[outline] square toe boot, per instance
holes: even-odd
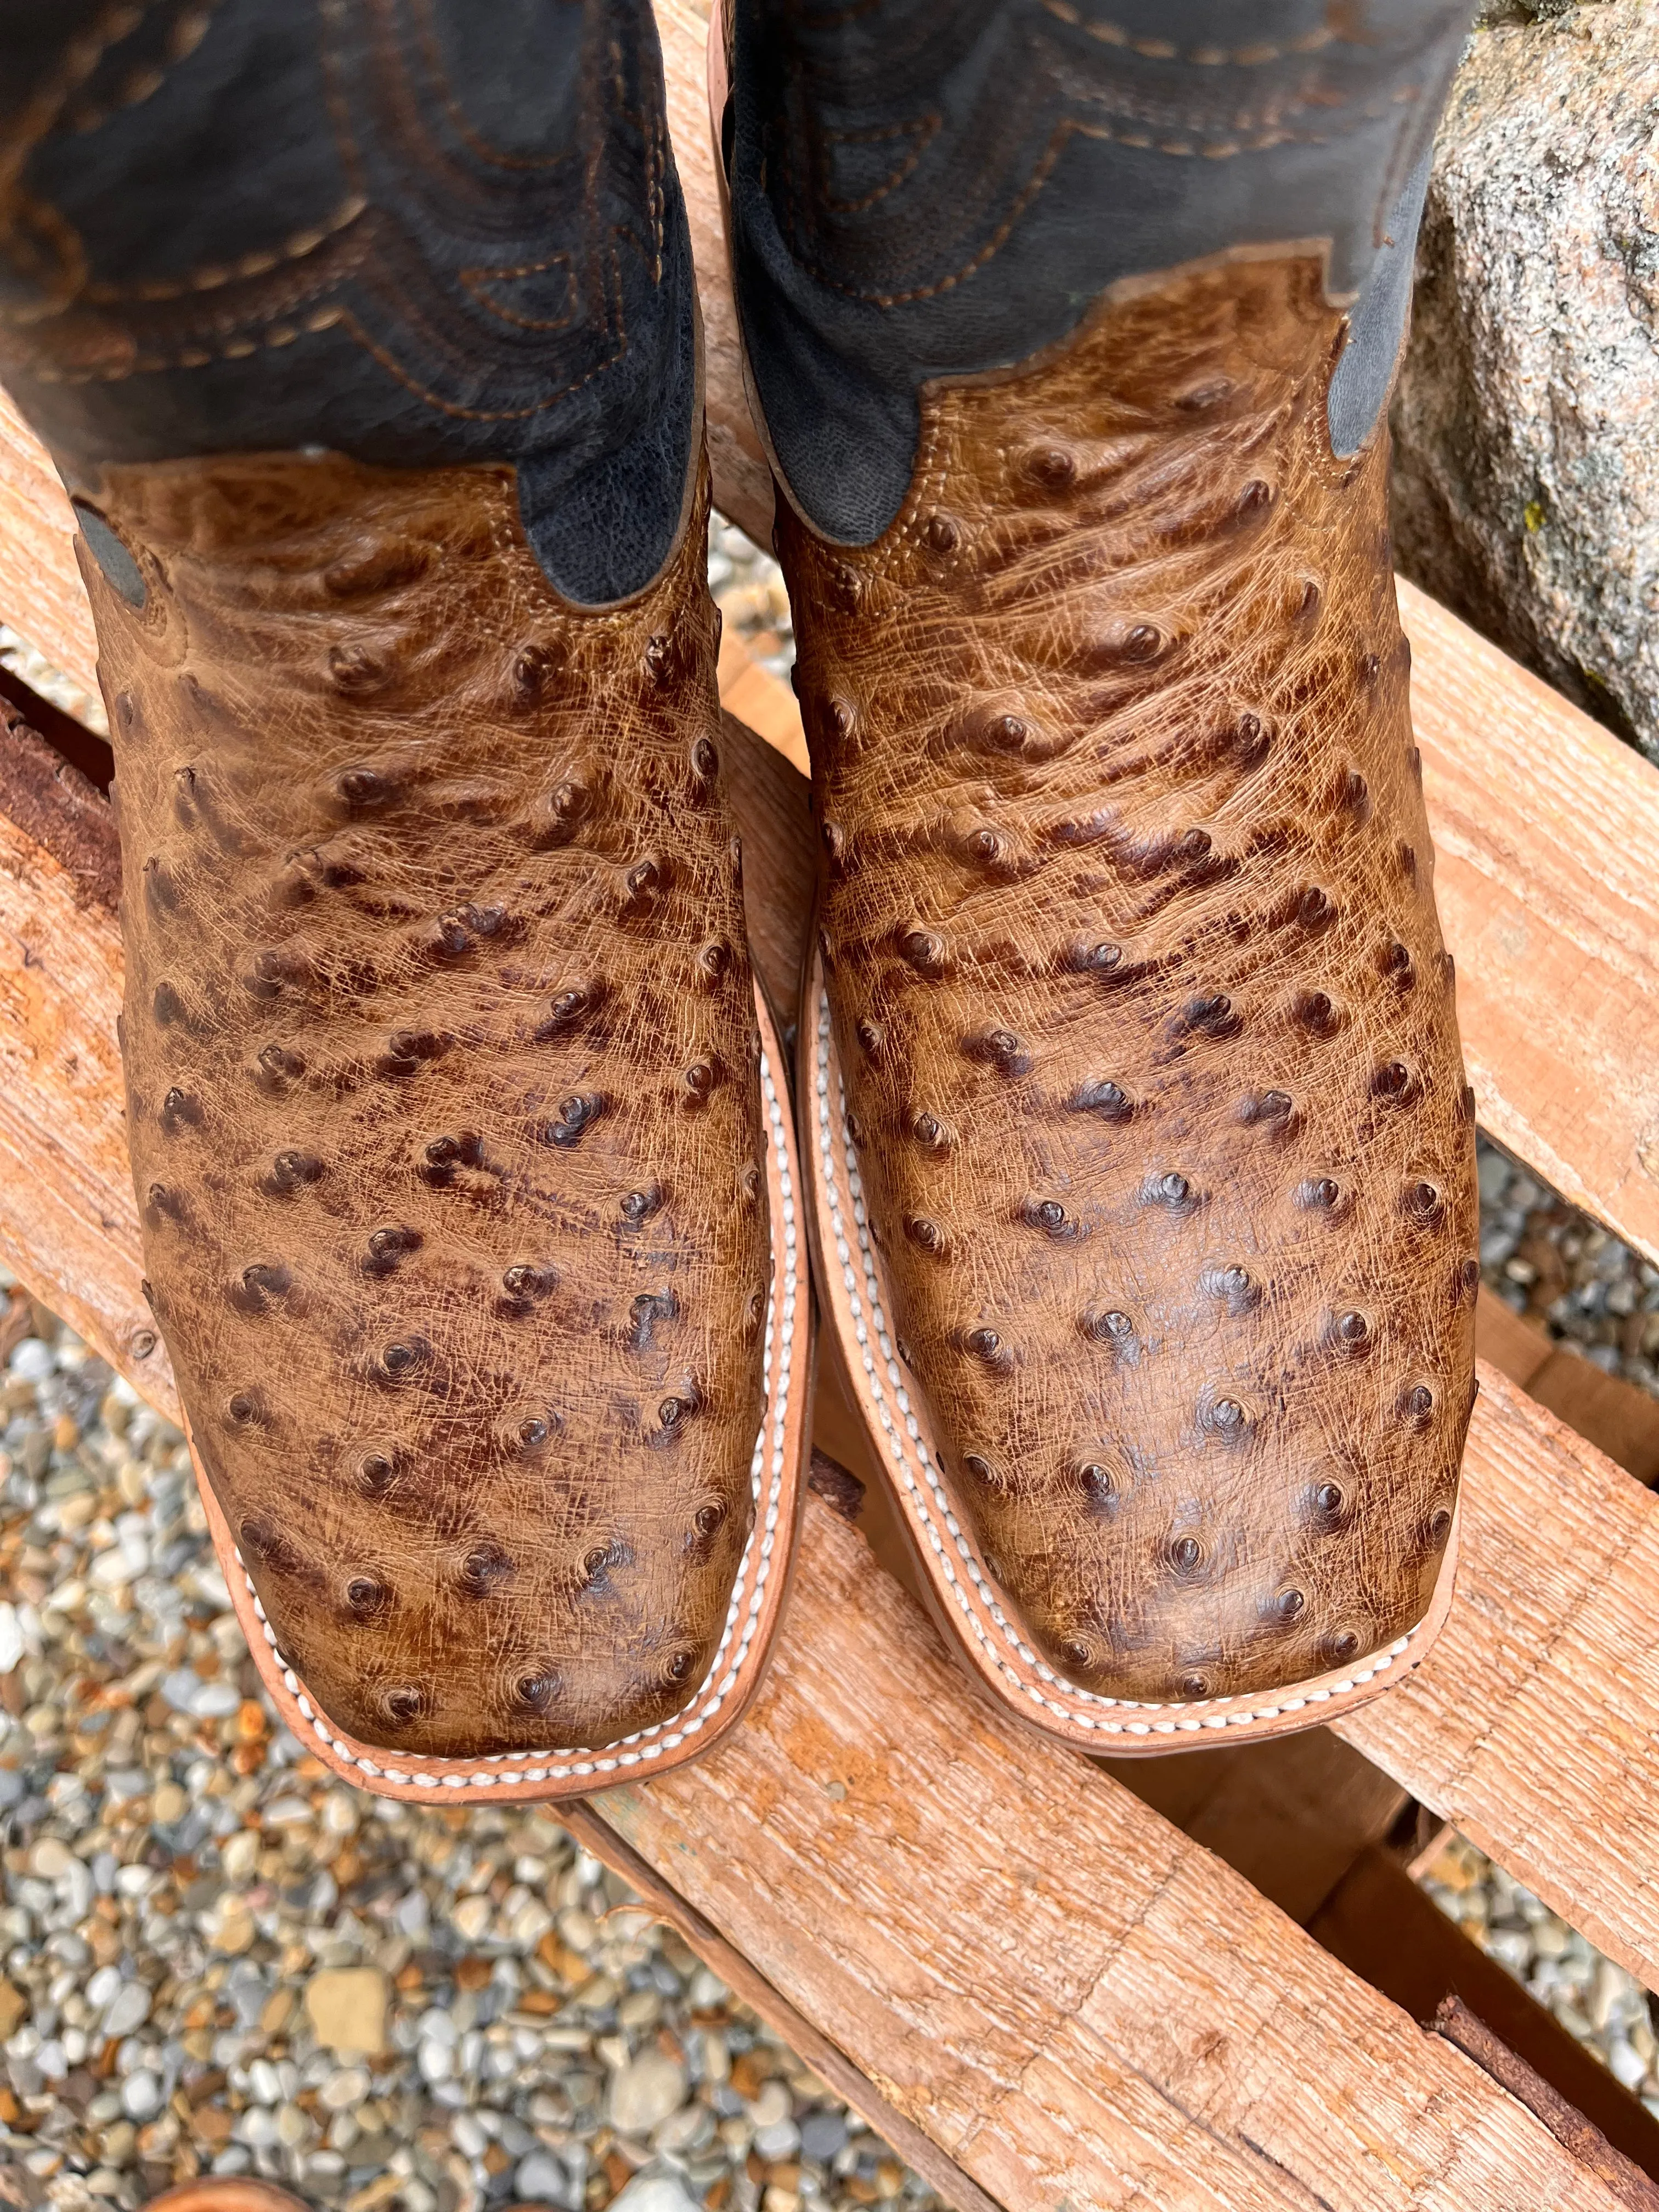
[[[781,495],[777,543],[793,598],[822,844],[817,958],[802,1026],[809,1170],[826,1307],[940,1617],[985,1686],[1049,1732],[1098,1749],[1168,1751],[1216,1729],[1267,1734],[1328,1718],[1399,1679],[1427,1649],[1451,1595],[1460,1456],[1471,1409],[1478,1218],[1473,1120],[1441,933],[1390,562],[1386,427],[1346,459],[1332,453],[1326,400],[1346,329],[1317,257],[1287,246],[1195,264],[1114,288],[1068,338],[1016,369],[924,386],[917,464],[902,512],[870,545],[830,543]]]
[[[714,611],[704,586],[706,472],[664,568],[641,592],[595,611],[562,599],[525,540],[511,467],[376,468],[334,454],[289,453],[112,466],[80,512],[116,761],[123,860],[127,1112],[150,1300],[173,1360],[220,1557],[268,1686],[301,1739],[355,1782],[445,1802],[456,1787],[541,1797],[593,1788],[595,1774],[675,1765],[731,1723],[757,1683],[787,1575],[807,1372],[783,1068],[746,953],[738,846],[720,783]]]

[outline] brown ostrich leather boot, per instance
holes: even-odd
[[[1101,306],[1074,337],[1018,374],[929,391],[917,477],[899,520],[867,549],[830,545],[780,506],[822,836],[819,955],[805,1025],[817,1218],[832,1310],[951,1619],[979,1664],[1083,1735],[1160,1747],[1209,1723],[1269,1729],[1353,1700],[1419,1655],[1449,1595],[1458,1463],[1472,1403],[1476,1219],[1472,1117],[1439,927],[1386,531],[1387,438],[1338,461],[1326,434],[1325,389],[1341,333],[1313,260],[1285,256],[1199,266]]]
[[[173,1357],[216,1534],[253,1644],[303,1735],[374,1783],[440,1787],[447,1772],[526,1795],[593,1786],[594,1747],[628,1739],[622,1765],[672,1764],[756,1680],[785,1561],[762,1557],[769,1529],[790,1528],[792,1460],[772,1446],[798,1410],[800,1315],[780,1200],[789,1160],[780,1056],[745,955],[738,849],[722,793],[702,506],[661,575],[630,603],[591,614],[559,602],[517,531],[511,471],[400,471],[285,456],[111,469],[101,512],[143,583],[137,606],[86,558],[115,748],[124,860],[129,1127],[151,1302]]]
[[[735,1722],[760,1681],[791,1559],[809,1356],[784,1070],[747,954],[738,848],[721,773],[694,282],[644,0],[528,0],[507,46],[480,10],[441,0],[409,18],[354,0],[319,11],[264,3],[193,15],[0,0],[8,67],[0,137],[0,375],[47,440],[74,493],[116,763],[122,861],[128,1124],[150,1299],[172,1358],[219,1558],[268,1689],[300,1741],[349,1780],[405,1797],[556,1797],[684,1762]]]
[[[1385,395],[1402,327],[1433,120],[1464,29],[1458,0],[1327,9],[1316,0],[1267,0],[1242,45],[1231,0],[999,0],[943,23],[922,0],[874,0],[854,17],[736,0],[714,70],[750,375],[780,483],[775,541],[790,588],[821,842],[817,944],[801,1027],[809,1181],[823,1304],[938,1616],[987,1690],[1069,1743],[1118,1754],[1285,1730],[1335,1716],[1407,1673],[1437,1632],[1452,1593],[1459,1462],[1472,1403],[1477,1220],[1472,1111],[1441,935],[1389,554]]]

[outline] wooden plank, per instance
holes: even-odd
[[[1346,1734],[1424,1798],[1457,1816],[1467,1831],[1595,1937],[1652,1980],[1659,1960],[1654,1903],[1645,1869],[1655,1863],[1653,1820],[1640,1818],[1649,1791],[1644,1767],[1659,1719],[1650,1649],[1655,1596],[1659,1595],[1650,1499],[1606,1462],[1583,1450],[1535,1409],[1505,1404],[1502,1385],[1490,1374],[1470,1455],[1471,1539],[1463,1593],[1444,1650],[1425,1676],[1350,1723]],[[136,1230],[119,1133],[119,1091],[112,1033],[118,984],[118,951],[112,929],[78,905],[74,881],[35,844],[14,831],[0,836],[0,1242],[19,1270],[106,1349],[149,1395],[167,1401],[166,1382],[152,1348],[141,1351],[148,1322],[136,1301]],[[1017,2182],[1027,2170],[1007,2144],[984,2146],[1005,2109],[1030,2124],[1020,2141],[1044,2171],[1073,2171],[1081,2160],[1098,2202],[1121,2202],[1107,2191],[1127,2176],[1150,2176],[1149,2194],[1160,2203],[1305,2202],[1314,2182],[1298,2179],[1290,2197],[1280,2185],[1285,2172],[1305,2173],[1309,2142],[1297,2137],[1295,2166],[1263,2167],[1236,2113],[1240,2086],[1228,2068],[1249,2071],[1256,2056],[1251,2025],[1267,2002],[1261,1988],[1224,1991],[1227,2003],[1241,2002],[1243,2031],[1229,2038],[1214,2018],[1209,2025],[1229,2054],[1178,2042],[1158,2046],[1166,2063],[1161,2076],[1140,2042],[1125,2057],[1083,2009],[1066,2003],[1071,1955],[1058,1937],[1024,1953],[1049,1978],[1054,1994],[1010,2087],[1000,2088],[991,2107],[955,2108],[932,2100],[925,2050],[917,2051],[909,1996],[914,1977],[927,1982],[963,1936],[949,1922],[914,1929],[911,1951],[880,1954],[894,1969],[890,1980],[876,1976],[877,2008],[866,2047],[873,2071],[890,2063],[889,2026],[895,2008],[908,2042],[915,2096],[924,2100],[930,2134],[946,2127],[978,2147],[985,2173],[1012,2173]],[[884,1797],[887,1845],[921,1856],[933,1879],[933,1905],[943,1911],[952,1880],[976,1899],[1008,1871],[1001,1850],[1010,1836],[1000,1797],[981,1774],[983,1823],[967,1831],[905,1829],[902,1797]],[[1109,2022],[1117,2033],[1120,2012],[1142,2038],[1178,2017],[1164,2001],[1166,1982],[1203,1988],[1203,1963],[1165,1945],[1152,1978],[1134,1946],[1152,1923],[1167,1932],[1166,1895],[1134,1891],[1125,1910],[1141,1912],[1109,1954],[1112,1966],[1132,1954],[1131,1977],[1150,2008],[1137,2011],[1120,1989],[1108,2005]],[[1301,1954],[1273,1957],[1268,1974],[1261,1943],[1239,1948],[1243,1933],[1269,1911],[1231,1875],[1237,1887],[1219,1899],[1182,1888],[1186,1905],[1218,1914],[1212,1931],[1231,1971],[1238,1956],[1268,1979],[1302,1975]],[[1206,2169],[1185,2134],[1170,2148],[1171,2110],[1185,2129],[1195,2110],[1207,2124],[1216,2072],[1224,2072],[1231,2118],[1216,2154],[1221,2164]],[[1091,1882],[1118,1892],[1117,1828],[1097,1835],[1054,1827],[1035,1838],[1062,1863],[1081,1837],[1091,1850]],[[906,1739],[891,1757],[914,1747],[921,1682],[908,1644],[890,1673],[889,1692]],[[815,1588],[802,1596],[803,1650],[850,1677],[861,1674],[867,1654],[830,1641],[819,1652],[812,1639],[823,1622]],[[1434,2167],[1432,2182],[1417,2174],[1437,2202],[1523,2202],[1522,2197],[1448,2194],[1449,2174],[1462,2190],[1474,2170],[1454,2160]],[[1575,798],[1583,817],[1607,830],[1606,788],[1594,781],[1604,763],[1593,745],[1585,756],[1591,786]],[[1614,830],[1639,829],[1652,805],[1648,784],[1616,785],[1621,807]],[[1628,1850],[1589,1849],[1580,1825],[1580,1808],[1595,1803],[1610,1832],[1625,1832]],[[821,1971],[815,1950],[801,1964],[800,1998],[812,1997],[819,2021],[835,2007],[839,1967],[830,1972],[827,1990],[805,1982]],[[1014,1791],[1017,1812],[1028,1795],[1027,1767],[1005,1746],[995,1760],[997,1783]],[[1294,2080],[1329,2057],[1324,2049],[1275,2046],[1272,2057]],[[1527,2159],[1505,2172],[1522,2179],[1528,2203],[1578,2202],[1553,2191]],[[1571,1752],[1562,1778],[1541,1771],[1534,1748],[1553,1732]],[[1031,1752],[1033,1802],[1072,1763]],[[1158,1823],[1132,1834],[1141,1872],[1170,1846],[1147,1841],[1171,1833]],[[1346,2118],[1370,2142],[1369,2081],[1347,2092]],[[1093,1784],[1119,1820],[1157,1821],[1143,1806],[1129,1815],[1126,1794],[1098,1781]],[[1349,2172],[1328,2132],[1336,2124],[1327,2113],[1313,2151],[1347,2179]],[[1007,1939],[1006,1917],[976,1913],[972,1934],[981,1944]],[[82,681],[89,672],[76,661],[70,623],[52,648]],[[997,1862],[989,1870],[961,1851],[985,1835],[995,1836]],[[770,1793],[781,1803],[804,1794],[801,1776],[780,1771]],[[992,1723],[976,1713],[959,1719],[963,1741],[981,1745]],[[1630,994],[1616,1022],[1611,1000],[1591,1012],[1628,1038]],[[1357,2203],[1413,2202],[1410,2195],[1365,2193],[1357,2183],[1343,2200]],[[1100,2070],[1082,2105],[1074,2104],[1072,2072],[1088,2074],[1098,2058]],[[1617,1146],[1609,1139],[1593,1172],[1613,1186]],[[1504,863],[1524,888],[1531,861],[1524,844]],[[1614,933],[1610,949],[1596,954],[1604,967],[1629,953],[1625,937]],[[734,1870],[723,1845],[711,1878],[727,1881]],[[1395,2049],[1369,2014],[1356,2030],[1381,2036],[1392,2061]],[[857,1686],[832,1671],[830,1687],[850,1697]],[[758,1895],[752,1905],[776,1944],[781,1923],[768,1922]],[[1583,917],[1569,900],[1561,908],[1571,927],[1580,929]],[[1480,757],[1473,731],[1456,733],[1473,761]],[[5,497],[16,506],[15,470],[4,473]],[[1493,791],[1485,812],[1488,823],[1506,794]],[[866,1733],[848,1737],[850,1750],[874,1739]],[[1109,2112],[1096,2112],[1103,2085],[1109,2094]],[[1462,2110],[1454,2097],[1440,2107],[1443,2116]],[[836,1878],[848,1881],[857,1869],[842,1863]],[[1275,2126],[1296,2133],[1273,2106]],[[803,1892],[796,1908],[810,1914],[811,1901]],[[734,1899],[728,1929],[743,1919]],[[1021,1983],[1026,2016],[1035,2000]],[[866,1572],[862,1581],[877,1589],[886,1586]],[[1613,1135],[1629,1133],[1628,1112]],[[980,1959],[982,1970],[994,1977],[996,1963]],[[1201,2092],[1198,2106],[1182,2100],[1191,2091]],[[1346,2152],[1369,2159],[1345,2137]],[[1172,2158],[1179,2171],[1163,2186]],[[1422,2142],[1422,2114],[1411,2138]],[[1193,2164],[1191,2190],[1182,2160]],[[49,641],[37,622],[36,640]]]
[[[816,853],[805,780],[780,753],[761,742],[742,721],[728,712],[724,715],[722,746],[729,794],[743,847],[749,937],[752,955],[787,1048],[792,1052],[803,959],[811,906]]]
[[[96,694],[96,645],[89,609],[73,554],[74,520],[64,487],[43,447],[23,422],[3,390],[0,390],[0,620],[9,623],[83,690]]]
[[[1502,1370],[1510,1381],[1530,1394],[1530,1382],[1552,1356],[1553,1346],[1544,1329],[1515,1312],[1483,1287],[1476,1302],[1476,1353]]]
[[[1484,1289],[1476,1310],[1476,1350],[1528,1394],[1649,1487],[1659,1483],[1659,1400],[1636,1385],[1606,1372],[1589,1360],[1556,1344],[1540,1325],[1516,1314]]]
[[[1607,1375],[1586,1359],[1568,1350],[1553,1348],[1525,1387],[1529,1395],[1650,1488],[1659,1482],[1659,1402],[1649,1393],[1619,1377]]]
[[[38,732],[58,755],[72,764],[106,795],[112,781],[112,754],[106,739],[98,735],[75,717],[34,691],[9,662],[0,662],[0,716],[19,717]]]
[[[128,1153],[116,1021],[121,998],[122,958],[118,922],[88,883],[9,818],[0,814],[0,1258],[172,1419],[179,1415],[169,1364],[140,1289],[139,1225]]]
[[[772,476],[744,394],[741,341],[732,290],[721,188],[716,171],[706,76],[708,0],[656,0],[656,15],[663,52],[669,125],[688,215],[702,312],[710,459],[719,507],[760,546],[770,549],[773,507]]]
[[[1561,2099],[1550,2084],[1504,2045],[1458,1997],[1449,1996],[1435,2015],[1434,2030],[1464,2051],[1545,2122],[1552,2132],[1581,2161],[1605,2179],[1626,2212],[1659,2212],[1659,2190],[1644,2171],[1627,2160],[1577,2110]]]
[[[1336,1726],[1340,1735],[1457,1828],[1649,1986],[1659,1985],[1659,1793],[1654,1787],[1659,1705],[1659,1499],[1483,1361],[1464,1468],[1458,1597],[1439,1641],[1413,1677]]]
[[[1659,1257],[1659,771],[1402,579],[1401,611],[1413,651],[1413,707],[1437,860],[1436,884],[1446,937],[1458,963],[1458,1017],[1483,1126],[1561,1193],[1653,1257]]]
[[[791,687],[752,657],[744,637],[733,629],[723,636],[719,661],[719,680],[722,705],[780,752],[804,775],[810,775],[810,761],[799,707]]]
[[[1328,1729],[1323,1727],[1258,1743],[1224,1745],[1175,1758],[1099,1762],[1105,1771],[1239,1873],[1295,1921],[1305,1927],[1360,1856],[1388,1834],[1411,1802],[1407,1791]]]
[[[18,713],[6,696],[0,696],[0,811],[35,842],[44,847],[71,875],[79,902],[116,912],[119,897],[120,868],[118,839],[112,810],[103,794],[39,734],[40,726]]]
[[[1518,2130],[1516,2106],[1482,2103],[1469,2074],[1425,2070],[1427,2037],[1200,1847],[1080,1759],[1052,1750],[974,1698],[914,1604],[817,1500],[810,1501],[794,1599],[768,1686],[744,1729],[698,1767],[593,1802],[626,1841],[717,1924],[766,1978],[988,2193],[1006,2203],[1255,2212],[1260,2208],[1568,2204],[1602,2185],[1559,2163],[1540,2170],[1535,2136]]]

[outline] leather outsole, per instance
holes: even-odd
[[[333,1724],[284,1656],[191,1442],[192,1458],[216,1553],[260,1677],[281,1718],[302,1745],[340,1778],[374,1793],[413,1802],[453,1804],[458,1792],[485,1794],[493,1802],[538,1802],[583,1796],[617,1781],[650,1778],[703,1754],[738,1722],[762,1683],[787,1591],[802,1496],[801,1466],[810,1430],[812,1304],[799,1215],[799,1167],[782,1049],[759,987],[754,994],[762,1042],[760,1079],[767,1139],[766,1179],[771,1251],[771,1279],[764,1335],[764,1408],[750,1471],[755,1514],[713,1663],[677,1713],[609,1744],[517,1751],[482,1758],[405,1756],[362,1742]]]
[[[936,1626],[977,1688],[1025,1725],[1076,1750],[1114,1756],[1159,1755],[1230,1741],[1279,1735],[1340,1718],[1411,1674],[1431,1650],[1453,1601],[1459,1524],[1455,1516],[1426,1611],[1407,1632],[1344,1665],[1273,1689],[1169,1703],[1115,1696],[1072,1684],[1034,1649],[1012,1598],[990,1569],[945,1468],[923,1394],[902,1363],[889,1323],[892,1308],[884,1264],[870,1236],[857,1148],[847,1128],[846,1098],[819,957],[809,963],[799,1035],[799,1097],[809,1224],[823,1322],[842,1351],[854,1401],[883,1471]]]

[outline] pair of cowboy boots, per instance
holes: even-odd
[[[498,21],[441,0],[54,14],[0,0],[16,88],[0,113],[0,379],[49,442],[75,500],[117,763],[127,969],[123,1046],[149,1298],[174,1364],[213,1534],[262,1672],[287,1719],[349,1778],[402,1796],[560,1796],[684,1762],[732,1724],[758,1683],[788,1580],[811,1385],[809,1261],[941,1625],[987,1690],[1060,1739],[1117,1753],[1302,1726],[1370,1696],[1421,1656],[1450,1597],[1458,1462],[1473,1397],[1474,1134],[1438,925],[1389,552],[1384,397],[1401,337],[1430,134],[1463,24],[1445,0],[1273,1],[1244,37],[1226,5],[900,0],[853,12],[747,0],[714,27],[711,81],[750,388],[774,465],[822,853],[796,1093],[746,950],[740,853],[722,780],[695,283],[653,28],[640,0],[523,0]]]

